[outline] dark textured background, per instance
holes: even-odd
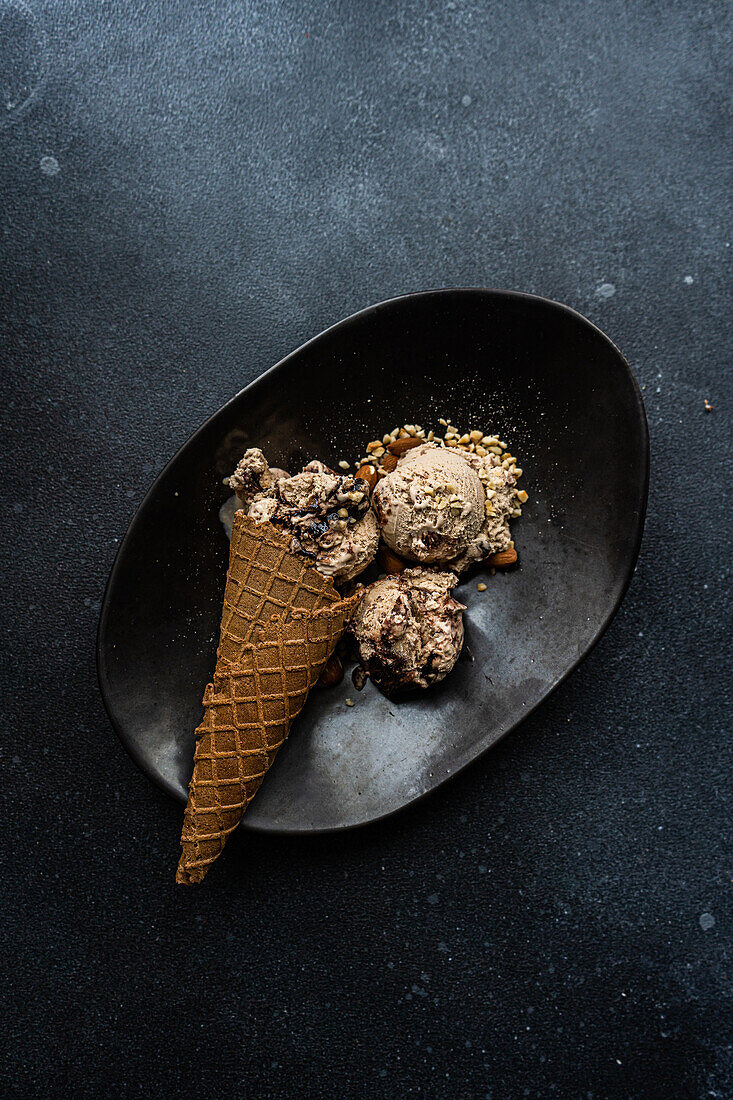
[[[727,56],[731,37],[724,3],[517,2],[216,2],[45,0],[32,4],[35,23],[15,0],[0,0],[0,119],[3,580],[2,892],[4,960],[11,970],[0,1084],[4,1095],[236,1096],[729,1097],[733,1094],[729,974],[732,854],[726,842],[729,702],[730,350]],[[240,834],[200,890],[174,887],[181,810],[139,775],[110,729],[95,686],[94,642],[101,592],[119,540],[149,482],[193,429],[229,396],[302,341],[353,310],[403,291],[475,283],[533,291],[567,302],[599,323],[626,353],[644,389],[652,440],[652,483],[646,534],[637,573],[616,621],[588,661],[515,735],[428,801],[386,823],[351,835],[299,841]]]

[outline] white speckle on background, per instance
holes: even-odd
[[[465,94],[461,100],[462,105],[465,107],[471,106],[472,101],[471,95]]]
[[[683,280],[686,285],[692,285],[694,282],[694,278],[690,275],[686,275]]]
[[[39,166],[42,173],[47,176],[52,177],[56,175],[60,172],[60,166],[58,160],[52,156],[43,156],[40,160]]]
[[[699,923],[702,930],[707,931],[713,928],[715,924],[715,919],[712,914],[705,912],[699,918]]]
[[[0,40],[2,44],[2,79],[0,83],[0,130],[16,121],[32,103],[40,91],[45,81],[45,36],[36,18],[23,0],[0,0]]]
[[[609,282],[604,282],[598,286],[595,292],[596,297],[601,300],[605,300],[611,298],[616,292],[616,288],[614,284]]]

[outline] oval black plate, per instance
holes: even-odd
[[[485,576],[488,591],[478,594],[475,576],[457,591],[467,609],[467,639],[474,661],[460,662],[445,682],[423,696],[395,705],[369,685],[358,694],[347,677],[339,688],[314,692],[245,819],[246,826],[276,832],[324,831],[348,827],[382,818],[433,789],[478,757],[528,715],[585,657],[615,614],[632,575],[642,535],[648,484],[648,432],[639,388],[620,352],[595,326],[568,307],[530,295],[478,289],[434,291],[398,298],[360,312],[311,340],[238,394],[196,432],[157,479],[134,517],[114,564],[103,601],[98,636],[98,673],[105,706],[123,743],[144,772],[181,801],[185,801],[203,689],[213,669],[229,547],[216,513],[228,493],[220,481],[249,445],[260,445],[272,463],[294,471],[313,456],[334,465],[341,457],[356,458],[367,440],[407,421],[435,427],[442,416],[464,429],[480,426],[500,435],[522,463],[529,502],[513,528],[521,566],[509,573]]]

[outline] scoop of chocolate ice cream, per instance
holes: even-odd
[[[425,688],[443,679],[453,667],[461,651],[464,633],[462,615],[464,606],[451,597],[450,592],[458,581],[454,574],[416,568],[378,581],[368,587],[349,627],[357,644],[361,662],[373,681],[389,696],[411,688]]]
[[[286,471],[270,467],[261,449],[257,448],[250,448],[245,453],[232,475],[224,479],[224,484],[228,485],[236,495],[241,507],[248,508],[257,494],[271,489],[278,480],[289,477]]]
[[[256,495],[249,505],[248,514],[258,522],[268,521],[288,529],[292,534],[291,550],[311,559],[315,569],[341,583],[351,580],[364,570],[375,556],[379,538],[379,531],[375,516],[370,510],[369,487],[365,479],[337,474],[321,462],[313,460],[299,474],[281,479]]]
[[[373,503],[385,543],[402,557],[411,560],[442,565],[459,573],[474,563],[511,545],[509,520],[517,503],[516,479],[511,471],[503,467],[501,459],[492,453],[481,456],[461,450],[427,443],[406,452],[395,469],[378,483],[373,493]]]
[[[386,544],[402,557],[424,563],[443,563],[464,553],[479,533],[484,519],[484,490],[477,472],[454,450],[427,443],[407,452],[394,470],[379,482],[374,491],[374,506]]]

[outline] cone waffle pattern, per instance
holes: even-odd
[[[275,615],[287,622],[296,608],[309,611],[339,602],[339,597],[331,580],[320,574],[302,558],[289,552],[290,537],[268,523],[258,524],[241,511],[235,513],[231,539],[229,565],[222,614],[220,640],[217,655],[217,668],[222,660],[237,661],[244,643],[250,640],[254,628],[268,622]]]
[[[205,717],[196,732],[197,743],[181,840],[182,852],[176,877],[179,883],[200,883],[242,817],[338,641],[361,595],[341,600],[331,582],[289,551],[290,538],[269,524],[258,525],[240,512],[235,515],[215,677],[204,693]]]
[[[193,772],[181,839],[182,849],[176,880],[183,883],[199,883],[223,848],[229,834],[236,828],[301,709],[343,632],[348,619],[360,598],[356,596],[312,613],[296,613],[289,624],[275,618],[257,634],[253,643],[246,643],[240,661],[217,672],[204,697],[205,717],[198,730]]]

